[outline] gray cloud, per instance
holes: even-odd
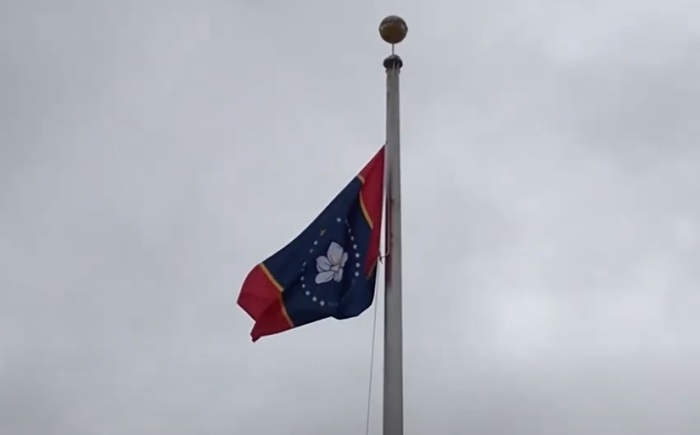
[[[363,433],[366,406],[373,312],[347,322],[326,321],[250,344],[250,321],[235,304],[239,286],[249,268],[295,236],[376,151],[384,136],[384,76],[380,62],[388,51],[375,34],[378,21],[387,13],[402,13],[411,31],[400,51],[406,64],[402,76],[406,433],[561,434],[696,434],[700,428],[693,404],[697,402],[700,352],[696,263],[700,260],[700,217],[696,112],[700,109],[697,9],[693,2],[589,2],[573,5],[506,1],[470,5],[456,2],[355,4],[322,1],[280,2],[69,2],[58,6],[39,0],[0,5],[0,261],[0,429],[7,434],[282,433]],[[371,421],[374,434],[381,428],[381,354],[376,362]]]

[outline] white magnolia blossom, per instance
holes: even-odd
[[[326,256],[319,256],[316,261],[317,271],[319,272],[315,278],[315,282],[319,284],[325,283],[333,280],[339,283],[342,279],[343,273],[343,269],[348,259],[348,254],[344,251],[343,247],[333,241],[329,247]]]

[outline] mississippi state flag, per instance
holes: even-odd
[[[382,215],[384,174],[384,146],[362,170],[335,198],[305,230],[286,246],[251,270],[245,279],[238,298],[238,305],[254,319],[255,324],[251,332],[252,340],[277,333],[327,318],[345,319],[357,316],[371,306],[374,298],[376,275],[376,266],[379,255],[380,233]]]

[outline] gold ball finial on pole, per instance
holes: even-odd
[[[393,45],[401,42],[405,39],[408,29],[405,21],[401,17],[394,15],[390,15],[382,20],[379,26],[379,32],[383,40],[388,43]]]

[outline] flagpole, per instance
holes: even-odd
[[[386,116],[386,212],[385,247],[386,251],[384,327],[383,435],[403,435],[403,370],[402,307],[401,198],[400,175],[400,120],[399,75],[403,63],[400,57],[394,53],[394,45],[402,41],[406,36],[407,28],[405,21],[397,16],[389,16],[382,21],[379,28],[381,37],[392,46],[392,54],[384,60],[383,64],[386,70],[387,101]]]

